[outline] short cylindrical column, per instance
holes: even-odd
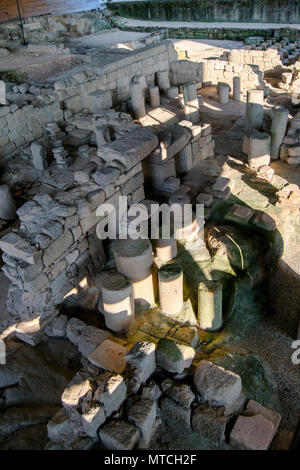
[[[198,289],[198,321],[200,328],[210,331],[215,331],[221,328],[222,324],[222,285],[220,282],[212,281],[204,281],[199,284]]]
[[[199,111],[199,104],[197,92],[196,83],[192,82],[190,83],[182,85],[184,101],[185,106],[184,111],[185,109],[185,118],[195,124],[199,123],[200,118]]]
[[[150,103],[151,107],[155,108],[160,106],[160,98],[159,87],[157,86],[151,86],[149,87],[149,91]]]
[[[9,186],[5,185],[1,185],[0,188],[0,219],[8,220],[12,220],[16,218],[16,208],[15,204],[14,199],[10,190]]]
[[[145,99],[141,85],[138,83],[131,83],[130,86],[130,91],[133,114],[138,120],[146,115],[145,104]]]
[[[253,131],[249,137],[248,146],[248,163],[251,168],[256,169],[264,165],[269,165],[270,161],[270,143],[271,139],[269,135],[265,133],[261,133],[257,131]]]
[[[263,124],[263,107],[264,95],[263,90],[258,90],[248,90],[247,94],[246,115],[246,122],[245,124],[246,128],[254,128],[260,130]]]
[[[241,101],[241,81],[240,77],[236,76],[237,77],[233,77],[233,100],[237,101]]]
[[[191,144],[187,144],[175,157],[176,174],[180,175],[186,173],[191,169],[193,165],[192,150]]]
[[[148,88],[145,76],[143,75],[137,75],[133,77],[132,82],[135,83],[139,84],[141,86],[144,97],[146,98]]]
[[[119,273],[112,273],[107,276],[102,285],[102,293],[103,307],[105,319],[105,323],[108,328],[116,332],[128,329],[134,323],[134,313],[133,290],[131,282],[123,275]]]
[[[103,145],[107,144],[107,142],[105,138],[105,130],[104,126],[96,126],[95,129],[96,140],[98,148],[99,148]]]
[[[115,240],[114,247],[114,253],[117,270],[129,278],[133,285],[133,289],[134,299],[141,301],[151,306],[155,300],[155,282],[153,270],[153,260],[152,247],[150,241],[147,239],[139,239],[137,240],[129,239],[121,240]]]
[[[168,88],[170,88],[169,72],[167,71],[160,71],[156,72],[156,81],[158,86],[161,91],[166,92]]]
[[[271,160],[279,159],[280,146],[283,142],[285,136],[288,120],[289,112],[287,108],[281,107],[276,107],[273,113],[273,116],[271,128]]]
[[[177,255],[177,244],[176,239],[172,238],[168,238],[170,239],[159,239],[155,240],[156,256],[162,261],[166,262],[170,261],[176,257]]]
[[[176,263],[166,265],[161,268],[158,273],[159,291],[159,296],[160,306],[163,313],[170,316],[177,314],[182,309],[183,305],[183,274],[182,267]]]
[[[218,91],[220,104],[227,104],[229,101],[229,89],[230,89],[228,85],[226,84],[219,84],[218,87]]]
[[[178,87],[174,87],[176,86],[172,87],[171,87],[166,90],[166,95],[168,99],[174,99],[178,97]]]

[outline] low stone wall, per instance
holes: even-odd
[[[188,60],[179,60],[171,63],[171,76],[172,82],[176,85],[181,85],[189,81],[194,81],[201,82],[205,85],[212,85],[216,86],[219,83],[227,83],[233,90],[233,77],[240,77],[241,81],[241,89],[245,95],[248,89],[263,87],[264,83],[262,78],[262,74],[257,66],[237,63],[233,63],[223,60],[203,60],[200,62],[195,62]]]
[[[277,49],[270,48],[264,51],[256,50],[249,50],[243,49],[233,50],[229,51],[226,55],[228,61],[232,63],[237,64],[246,65],[246,64],[258,66],[260,71],[264,72],[270,72],[276,68],[282,68],[283,64],[279,53]]]
[[[0,106],[0,159],[9,158],[12,153],[24,145],[30,143],[35,139],[42,136],[44,125],[52,121],[62,121],[85,108],[94,105],[101,109],[111,108],[112,104],[128,100],[130,96],[129,85],[133,76],[140,74],[145,75],[148,85],[154,84],[156,71],[169,70],[169,64],[178,57],[171,42],[166,41],[159,45],[145,48],[119,60],[101,67],[91,66],[84,71],[76,74],[67,79],[55,83],[54,87],[32,86],[26,90],[26,93],[12,93],[14,88],[9,92],[9,97],[14,99],[14,103],[7,106]],[[12,88],[12,84],[7,84],[8,91]],[[31,104],[34,99],[34,106]],[[91,109],[92,113],[96,109]]]
[[[111,28],[110,23],[106,20],[102,11],[99,9],[93,11],[62,15],[46,15],[33,17],[24,19],[24,28],[25,38],[28,43],[53,42],[60,42],[70,37],[76,37],[88,34],[94,34],[102,30]],[[22,40],[20,25],[18,20],[6,22],[0,22],[0,47],[9,47],[15,45],[19,45]]]

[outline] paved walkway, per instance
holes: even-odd
[[[182,22],[150,21],[139,20],[117,17],[114,18],[121,24],[131,27],[148,27],[171,28],[180,28],[203,29],[254,29],[252,30],[261,29],[279,29],[284,28],[295,29],[300,30],[300,24],[292,24],[270,23],[249,23],[227,22]]]

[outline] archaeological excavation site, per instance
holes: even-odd
[[[299,448],[300,434],[300,0],[223,1],[195,0],[152,1],[50,0],[2,0],[0,8],[0,450],[95,450],[103,453],[125,451],[139,455],[192,451],[291,450]]]

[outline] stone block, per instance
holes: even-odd
[[[90,93],[82,96],[83,107],[88,109],[90,112],[95,113],[101,110],[110,109],[112,106],[112,101],[111,92],[108,90],[97,90],[95,91]]]
[[[162,412],[168,417],[176,421],[180,425],[184,428],[191,429],[191,408],[186,408],[177,403],[171,399],[166,397],[163,397],[160,402],[160,407]]]
[[[156,401],[152,399],[146,398],[138,397],[133,403],[130,407],[128,414],[128,420],[136,426],[140,432],[141,437],[145,446],[149,445],[153,435],[153,432],[155,428],[157,409]]]
[[[225,411],[224,407],[213,407],[205,404],[201,404],[193,410],[192,419],[192,429],[205,437],[210,441],[219,443],[225,440],[226,417],[224,411]]]
[[[78,346],[79,340],[82,333],[86,327],[86,324],[77,318],[73,317],[68,321],[66,329],[66,334],[69,340],[76,346]]]
[[[63,392],[61,400],[63,405],[66,409],[71,411],[76,409],[82,402],[84,400],[89,399],[91,400],[93,391],[91,382],[83,373],[79,371],[75,375],[72,379],[68,384]]]
[[[169,372],[177,373],[181,373],[186,368],[190,367],[195,355],[195,351],[192,347],[183,345],[171,340],[172,339],[163,338],[159,340],[157,347],[156,356],[157,364],[161,367]]]
[[[174,381],[170,379],[167,379],[162,382],[161,387],[165,395],[166,395],[173,400],[178,403],[182,406],[189,409],[191,405],[195,399],[195,396],[191,389],[190,385],[179,382]]]
[[[109,372],[106,372],[96,378],[96,380],[98,387],[94,394],[94,400],[95,400],[103,405],[105,412],[105,416],[108,417],[114,412],[118,410],[126,398],[127,388],[124,380],[122,376],[118,374],[114,374]]]
[[[130,424],[123,420],[119,419],[114,419],[104,425],[100,430],[99,435],[102,443],[107,449],[112,450],[126,450],[124,451],[132,450],[137,444],[140,438],[140,434],[138,430],[134,425]]]
[[[82,331],[78,341],[78,348],[81,353],[87,358],[102,342],[110,337],[110,333],[108,331],[98,328],[94,326],[86,326]]]
[[[125,357],[128,363],[134,371],[134,377],[137,382],[141,383],[145,383],[151,376],[155,371],[156,365],[156,361],[155,352],[156,346],[154,343],[144,342],[138,342],[128,351]]]
[[[241,378],[236,374],[221,367],[215,365],[211,362],[204,360],[202,360],[197,367],[194,376],[194,384],[197,391],[202,397],[206,401],[213,405],[220,406],[227,406],[234,402],[239,396],[242,390]]]
[[[93,437],[98,437],[98,431],[101,425],[105,422],[106,418],[103,406],[92,402],[86,406],[84,411],[82,414],[82,425],[84,430],[88,436]]]
[[[267,450],[271,444],[274,434],[274,424],[261,414],[257,414],[252,416],[244,416],[240,415],[237,419],[230,434],[230,442],[232,446],[242,450]]]
[[[102,369],[118,373],[122,373],[125,368],[127,363],[125,357],[128,351],[126,348],[112,341],[107,339],[98,347],[96,349],[88,358],[91,363]]]

